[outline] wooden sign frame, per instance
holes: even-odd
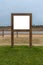
[[[29,46],[32,47],[32,13],[12,13],[11,16],[11,47],[15,46],[14,45],[14,32],[29,32]],[[16,30],[13,30],[13,17],[14,15],[18,15],[25,16],[30,16],[30,30],[28,29],[23,29],[25,30],[22,29],[17,30],[19,29]]]

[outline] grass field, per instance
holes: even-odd
[[[12,48],[9,46],[0,46],[0,65],[43,65],[43,46],[41,47],[42,46],[37,47],[39,46],[30,48],[27,46],[16,46]]]

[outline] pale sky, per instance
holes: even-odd
[[[6,26],[11,25],[11,13],[32,13],[32,24],[35,25],[33,24],[38,25],[43,25],[43,0],[0,0],[0,26]]]

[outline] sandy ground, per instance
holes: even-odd
[[[29,35],[18,35],[18,39],[16,34],[15,36],[14,34],[14,45],[29,45]],[[33,34],[32,37],[32,45],[37,46],[43,46],[43,35],[39,35]],[[0,45],[11,45],[11,35],[4,35],[4,37],[0,35]]]

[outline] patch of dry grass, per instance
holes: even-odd
[[[15,34],[14,37],[14,43],[17,44],[29,44],[29,35],[18,35],[18,39]],[[43,35],[32,35],[32,42],[34,44],[32,45],[37,44],[43,45]],[[3,44],[1,45],[6,44],[4,45],[8,44],[7,45],[11,44],[11,36],[9,35],[5,35],[4,37],[0,36],[0,44]]]

